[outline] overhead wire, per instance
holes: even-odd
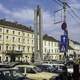
[[[56,13],[62,10],[62,8],[59,9],[54,11],[54,24],[61,23],[62,22],[62,18],[61,19],[61,21],[56,22],[55,17],[55,13]],[[54,0],[56,4],[57,3],[60,7],[61,6],[63,5],[56,0]],[[61,12],[61,18],[62,16],[62,14]]]
[[[71,7],[71,5],[70,7],[67,3],[67,5],[71,10],[76,17],[80,20],[80,18],[76,13]]]
[[[56,0],[52,0],[54,1],[60,6],[61,6],[63,5]]]
[[[75,19],[75,16],[69,11],[68,11],[70,16],[77,22],[80,24],[80,23],[76,17]]]
[[[76,14],[76,12],[71,8],[71,6],[68,4],[66,3],[66,6],[71,10],[74,15],[79,21],[76,21],[80,23],[80,17]],[[60,5],[61,7],[63,7],[63,5],[61,5],[62,4],[64,3],[61,0],[54,0],[55,2],[57,2],[58,5]],[[62,3],[60,4],[60,3]]]

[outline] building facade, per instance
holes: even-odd
[[[59,46],[58,41],[54,38],[50,36],[46,35],[44,35],[43,38],[43,53],[44,57],[43,55],[44,60],[49,60],[50,61],[55,60],[59,60],[59,54],[60,56],[59,51]]]
[[[0,62],[7,62],[16,61],[20,61],[31,62],[33,52],[35,55],[34,50],[34,31],[30,28],[32,27],[28,27],[14,22],[10,22],[5,20],[0,20]],[[54,38],[50,36],[46,35],[44,35],[43,38],[43,60],[46,61],[61,60],[63,60],[64,54],[65,53],[60,53],[59,48],[59,41],[58,41]],[[70,42],[70,46],[72,47],[69,47],[68,51],[67,55],[68,53],[68,57],[70,54],[74,54],[74,50],[78,51],[77,50],[77,48],[79,52],[80,50],[80,45],[75,44],[72,42]],[[74,49],[74,44],[75,46],[75,47]]]
[[[25,61],[27,60],[30,61],[31,57],[30,55],[32,54],[34,46],[34,35],[32,29],[31,31],[31,27],[29,28],[20,24],[10,22],[2,20],[0,22],[0,61],[8,61],[6,60],[10,61],[13,60],[11,61],[17,60],[21,60],[21,59]]]
[[[73,56],[77,58],[75,59],[80,59],[80,43],[76,41],[72,40],[68,41],[70,42],[70,46],[75,49],[74,50]]]

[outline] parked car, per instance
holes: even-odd
[[[11,68],[0,68],[0,80],[30,80],[30,79],[26,77],[22,74],[17,72],[17,69]]]
[[[44,63],[44,64],[38,65],[38,67],[40,67],[42,70],[52,72],[54,73],[55,72],[55,73],[60,73],[63,72],[63,67],[64,67],[64,64],[60,64],[60,63],[48,64],[48,63]],[[46,68],[45,68],[46,67]],[[45,70],[46,69],[46,70]]]
[[[56,68],[53,64],[44,63],[44,64],[37,65],[37,67],[38,67],[43,71],[49,72],[53,72],[57,69]]]
[[[53,73],[45,72],[41,71],[41,69],[33,65],[18,65],[17,64],[16,69],[17,67],[21,74],[22,73],[23,75],[27,75],[25,76],[33,80],[50,80],[50,78],[54,78],[53,79],[57,76],[59,75],[55,73]]]
[[[56,68],[55,72],[58,73],[59,73],[63,72],[64,64],[59,64],[55,63],[52,65],[56,67]]]

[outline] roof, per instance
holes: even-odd
[[[21,29],[21,30],[33,32],[34,31],[30,28],[32,27],[28,27],[24,25],[20,24],[16,23],[18,22],[12,22],[4,20],[6,19],[1,19],[0,21],[0,25],[3,25],[8,26],[14,28]]]
[[[80,45],[80,43],[76,41],[72,40],[71,41],[75,44],[76,44]]]
[[[57,40],[51,36],[50,36],[46,34],[43,36],[43,40],[54,41],[54,42],[58,42],[58,40]]]
[[[68,49],[73,50],[75,49],[70,46],[68,46]]]

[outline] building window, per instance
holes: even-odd
[[[1,49],[1,44],[0,46],[0,51]]]
[[[8,57],[6,57],[6,62],[8,62]]]
[[[57,45],[57,43],[55,43],[55,48]]]
[[[50,54],[50,50],[49,48],[49,52]]]
[[[8,39],[8,36],[6,36],[6,39]]]
[[[27,41],[28,45],[29,43],[29,38]]]
[[[59,52],[57,51],[59,50],[55,49],[55,53]]]
[[[23,33],[23,36],[25,36],[25,33]]]
[[[9,45],[7,43],[6,48],[7,51],[9,46]]]
[[[1,34],[0,37],[0,41],[2,37],[2,36]]]
[[[32,33],[32,37],[33,39],[33,35]]]
[[[0,27],[0,32],[2,32],[2,29]]]
[[[13,37],[13,43],[15,41],[15,37]]]
[[[18,35],[20,35],[20,32],[18,32]]]
[[[28,36],[29,38],[29,33]]]
[[[25,51],[25,46],[23,46],[23,51]]]
[[[20,44],[18,47],[18,50],[20,50]]]
[[[29,53],[29,49],[30,47],[28,46],[27,48]]]
[[[14,50],[15,46],[16,45],[12,45],[12,50]]]
[[[53,54],[53,50],[52,48],[52,52]]]
[[[6,33],[9,33],[9,30],[6,30]]]
[[[32,39],[32,43],[33,45],[33,41]]]
[[[18,38],[18,42],[20,43],[20,38]]]
[[[13,34],[15,34],[15,31],[13,31]]]
[[[55,52],[56,54],[56,50],[55,48]]]
[[[11,46],[9,49],[11,50]]]
[[[1,55],[0,58],[0,63],[2,60],[1,59]]]

